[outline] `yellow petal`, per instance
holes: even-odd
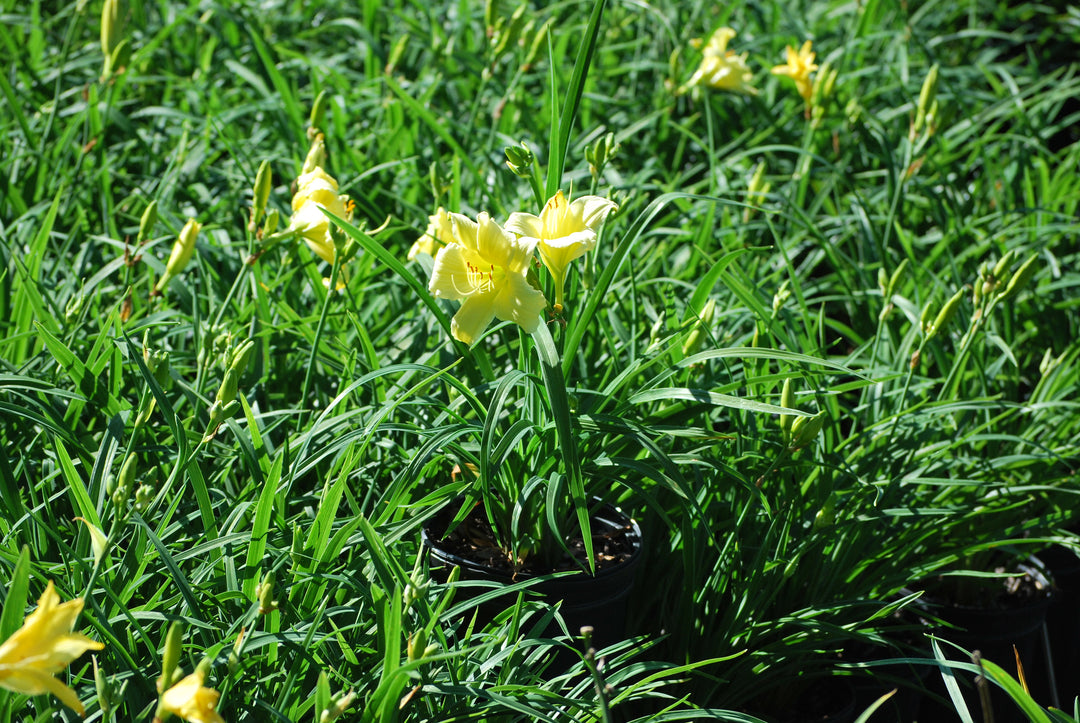
[[[460,308],[453,318],[451,324],[451,333],[455,339],[466,344],[471,344],[475,342],[495,317],[494,300],[496,295],[492,293],[478,294],[464,299]]]

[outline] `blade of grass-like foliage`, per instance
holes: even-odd
[[[893,689],[879,697],[868,707],[863,711],[855,721],[855,723],[867,723],[874,712],[875,712],[890,698],[897,693],[897,689]]]
[[[22,624],[24,617],[28,595],[29,577],[29,546],[23,545],[13,569],[11,578],[6,586],[2,613],[0,613],[0,640],[7,640]]]
[[[66,448],[60,439],[54,439],[54,446],[62,469],[69,493],[74,498],[75,506],[79,513],[97,527],[101,527],[101,522],[96,509],[92,502],[81,477],[75,469]]]
[[[935,659],[938,663],[939,670],[953,704],[962,723],[974,723],[955,678],[950,662],[943,654],[936,639],[931,639],[931,645]]]
[[[748,411],[752,411],[773,414],[783,414],[810,417],[815,415],[806,411],[758,402],[747,399],[700,389],[684,388],[673,388],[665,388],[644,390],[631,396],[628,401],[633,404],[638,404],[656,401],[669,401],[673,400],[690,401]]]
[[[557,123],[552,122],[549,133],[549,153],[545,191],[547,198],[553,197],[559,189],[561,184],[570,134],[578,113],[586,79],[598,41],[600,26],[606,0],[595,0],[575,61],[570,81]],[[558,63],[552,57],[552,86],[550,90],[553,97],[557,94],[554,85],[554,69]],[[557,104],[553,103],[553,115]]]
[[[576,441],[573,433],[564,372],[559,362],[558,352],[546,324],[541,323],[532,336],[540,359],[543,379],[555,427],[563,464],[583,541],[590,572],[596,572],[588,507],[590,501],[586,498]]]
[[[245,567],[246,578],[243,583],[243,591],[246,597],[253,600],[258,582],[259,566],[266,548],[269,525],[278,485],[280,481],[285,454],[279,454],[274,460],[260,493],[252,523],[251,537],[248,546]]]
[[[42,265],[46,255],[46,248],[56,220],[60,202],[65,193],[61,188],[56,194],[44,217],[37,225],[37,231],[30,243],[25,256],[27,266],[19,258],[15,259],[16,274],[12,286],[11,315],[5,357],[11,364],[19,365],[25,361],[30,348],[32,323],[35,319],[51,332],[58,332],[58,326],[43,300],[38,289]]]

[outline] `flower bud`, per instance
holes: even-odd
[[[1015,249],[1011,249],[1000,258],[993,268],[990,277],[995,283],[1000,283],[1003,279],[1011,266],[1016,254]]]
[[[107,486],[107,491],[111,493],[113,497],[113,503],[119,507],[123,505],[129,497],[134,487],[136,472],[136,454],[133,452],[128,454],[114,483],[111,490]]]
[[[887,298],[891,298],[896,293],[899,286],[903,279],[909,263],[909,259],[905,258],[901,262],[890,277],[886,293]]]
[[[141,217],[139,230],[137,239],[140,244],[152,237],[153,228],[156,223],[158,218],[157,207],[157,200],[155,199],[148,204]]]
[[[1012,276],[1005,289],[997,298],[998,301],[1003,301],[1015,295],[1025,287],[1038,270],[1035,264],[1037,260],[1037,255],[1031,255],[1024,263]]]
[[[173,246],[170,256],[167,262],[165,272],[154,287],[154,292],[159,294],[167,287],[168,283],[184,269],[194,254],[196,240],[201,228],[201,224],[191,217],[186,223]]]
[[[182,672],[179,668],[179,664],[182,650],[184,624],[178,620],[172,622],[169,627],[164,641],[162,659],[162,674],[158,681],[158,692],[162,693],[170,688],[181,676]]]
[[[792,378],[789,377],[785,379],[782,389],[780,404],[783,408],[793,409],[795,404],[794,394],[792,384]],[[779,414],[779,425],[786,438],[789,436],[793,422],[793,415],[787,414]]]
[[[960,289],[945,303],[935,318],[927,333],[927,339],[932,338],[950,322],[958,309],[964,294],[964,289]]]
[[[527,178],[532,175],[532,168],[534,161],[534,155],[523,140],[519,146],[508,146],[503,150],[507,158],[506,164],[514,174],[520,177]]]
[[[815,531],[830,528],[835,522],[835,493],[830,493],[823,506],[816,514],[812,526]]]
[[[272,186],[272,172],[268,161],[264,160],[259,167],[253,187],[253,204],[248,228],[250,232],[254,233],[265,212]]]
[[[226,372],[215,398],[215,401],[221,405],[226,405],[235,400],[238,389],[238,385],[240,373],[235,369],[230,367]]]
[[[933,313],[933,307],[931,303],[927,302],[922,311],[920,318],[920,328],[923,334],[927,334],[932,330],[931,321]]]
[[[696,320],[682,347],[683,356],[690,356],[697,351],[708,336],[715,315],[716,301],[711,296],[706,302]]]
[[[409,636],[407,647],[408,662],[414,662],[423,658],[426,647],[427,639],[426,631],[422,628]]]
[[[916,112],[916,115],[912,125],[910,136],[913,138],[918,134],[926,122],[927,116],[935,99],[939,66],[935,63],[930,69],[921,89]]]
[[[105,674],[99,667],[97,662],[96,655],[91,657],[98,703],[104,716],[108,716],[108,714],[112,708],[114,691],[113,685]]]
[[[274,600],[274,590],[275,576],[273,570],[266,573],[262,581],[256,588],[256,593],[258,605],[258,613],[261,615],[267,615],[278,609],[278,601]]]
[[[319,723],[330,723],[343,715],[353,703],[356,697],[356,693],[351,690],[344,693],[340,693],[332,698],[330,706],[321,713],[319,719]]]
[[[65,311],[64,318],[65,324],[70,325],[77,319],[84,307],[86,299],[86,296],[82,289],[78,294],[73,294],[69,299],[65,305]]]
[[[800,416],[794,419],[791,428],[791,434],[792,438],[789,448],[794,451],[803,448],[815,439],[823,427],[825,420],[825,412],[823,411],[811,417]]]
[[[328,101],[328,96],[327,92],[324,88],[318,95],[313,103],[310,114],[310,127],[309,134],[317,134],[324,126],[325,112]]]
[[[95,565],[99,564],[107,549],[108,541],[106,536],[103,530],[86,519],[82,517],[76,517],[75,520],[83,522],[86,526],[90,535],[91,541],[91,548],[95,563]]]
[[[594,178],[598,178],[609,160],[611,159],[618,148],[618,144],[614,141],[614,132],[609,132],[599,138],[590,146],[586,147],[585,156],[590,168],[590,173]]]
[[[552,25],[554,22],[554,18],[548,18],[533,35],[532,40],[526,53],[522,65],[522,70],[528,71],[535,62],[537,57],[545,45],[545,41]]]
[[[239,669],[240,663],[240,657],[246,628],[242,627],[232,647],[227,659],[227,668],[230,675],[235,675]]]
[[[123,32],[123,19],[121,15],[121,0],[105,0],[102,8],[100,34],[101,44],[104,60],[103,79],[107,78],[113,71],[112,59],[115,50],[120,43]]]
[[[309,173],[313,171],[317,168],[324,168],[327,156],[324,136],[320,133],[314,138],[302,168],[301,175]]]

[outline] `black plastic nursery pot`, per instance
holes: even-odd
[[[1056,707],[1071,711],[1074,699],[1080,695],[1080,557],[1070,549],[1058,544],[1039,553],[1039,559],[1043,561],[1053,580],[1057,589],[1047,610],[1046,629],[1049,652],[1048,659],[1040,658],[1034,672],[1028,675],[1029,680],[1045,681],[1046,685],[1055,685],[1058,700],[1050,700]]]
[[[494,570],[489,564],[447,550],[442,540],[446,522],[438,516],[422,529],[422,542],[428,551],[431,573],[436,580],[445,581],[454,567],[460,567],[460,580],[493,582],[508,585],[543,577],[526,589],[548,604],[560,603],[559,610],[569,632],[575,636],[584,625],[593,627],[594,647],[618,642],[624,637],[631,590],[642,558],[642,534],[637,522],[617,508],[605,504],[590,518],[594,541],[613,535],[623,537],[631,550],[628,557],[601,567],[592,575],[580,570],[554,577],[533,573],[508,574]],[[513,598],[502,596],[496,600],[477,605],[478,623],[485,624],[511,604]],[[476,596],[489,590],[480,588],[462,588],[454,602],[460,601],[462,596]]]
[[[1048,688],[1032,678],[1030,674],[1044,659],[1043,630],[1049,608],[1056,595],[1056,590],[1042,563],[1035,558],[1029,558],[1029,563],[1018,565],[1015,570],[1023,572],[1036,592],[1007,606],[979,607],[957,604],[930,596],[926,599],[928,612],[949,625],[934,631],[937,636],[973,652],[978,651],[982,659],[990,660],[1016,678],[1015,660],[1018,655],[1024,667],[1034,696],[1038,702],[1047,705]],[[1025,723],[1027,718],[1007,695],[995,685],[989,684],[990,697],[995,723]],[[920,711],[919,721],[954,720],[956,714],[951,706],[945,707],[930,698],[924,698]],[[979,698],[975,690],[970,689],[963,691],[970,711],[978,718],[982,714]],[[935,670],[928,679],[928,689],[948,700],[941,677]],[[959,652],[950,646],[941,644],[942,651],[952,660],[959,660]],[[957,677],[972,677],[965,673]]]

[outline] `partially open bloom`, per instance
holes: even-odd
[[[540,324],[540,314],[548,304],[542,293],[527,282],[526,277],[538,238],[519,239],[492,221],[487,213],[481,213],[475,222],[460,214],[452,213],[453,242],[438,250],[428,288],[435,297],[462,301],[462,305],[453,319],[451,329],[453,337],[465,343],[473,343],[494,318],[517,323],[527,332],[532,333]]]
[[[435,214],[429,216],[429,221],[425,232],[411,247],[408,253],[408,260],[413,260],[422,252],[434,257],[440,247],[450,243],[453,239],[453,231],[450,216],[443,207],[439,207]]]
[[[794,80],[798,92],[809,107],[813,91],[813,83],[810,77],[811,73],[818,69],[818,65],[814,63],[815,53],[811,51],[811,41],[807,40],[797,52],[794,47],[789,45],[786,49],[786,63],[772,68],[771,74],[787,76]]]
[[[204,687],[205,674],[201,667],[172,686],[160,696],[159,712],[176,715],[192,723],[225,723],[216,708],[220,695],[218,691]]]
[[[328,263],[333,263],[335,251],[328,218],[323,212],[324,208],[334,214],[347,220],[351,219],[352,203],[347,195],[338,195],[338,182],[321,167],[316,166],[312,170],[302,174],[297,180],[297,191],[292,200],[293,215],[288,229],[303,237],[311,250]]]
[[[563,308],[563,289],[568,265],[595,247],[597,235],[596,230],[606,217],[618,207],[613,201],[597,196],[584,196],[568,202],[560,189],[545,205],[539,216],[520,212],[511,214],[506,224],[506,229],[528,240],[535,240],[542,261],[554,279],[556,296],[555,305],[557,312]]]
[[[753,95],[758,92],[751,84],[753,75],[747,64],[748,53],[738,55],[733,51],[727,49],[727,45],[736,33],[731,27],[722,27],[714,31],[703,51],[703,58],[699,67],[679,92],[684,92],[694,85],[703,85],[717,89]]]
[[[87,650],[101,650],[104,645],[81,634],[71,632],[85,602],[80,597],[62,604],[50,580],[40,599],[37,607],[25,620],[22,626],[0,646],[0,687],[27,695],[53,694],[63,703],[81,715],[86,710],[74,691],[54,676]]]

